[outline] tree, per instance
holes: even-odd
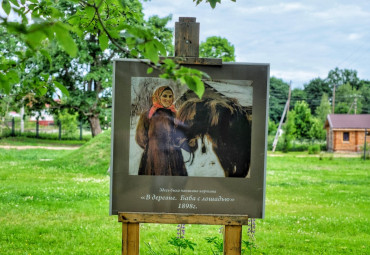
[[[316,78],[309,81],[309,83],[304,85],[304,90],[307,96],[307,98],[306,102],[308,103],[309,107],[311,110],[311,112],[315,112],[316,108],[318,107],[320,103],[320,99],[324,93],[325,93],[330,96],[332,95],[331,90],[328,83],[324,80],[320,78]]]
[[[324,126],[319,118],[312,117],[311,120],[311,126],[309,131],[308,134],[311,139],[315,139],[324,140],[326,136],[326,131],[324,128]]]
[[[270,119],[268,121],[268,134],[270,135],[274,135],[276,133],[278,126],[278,124],[274,122]]]
[[[310,109],[308,105],[305,101],[301,101],[296,103],[294,109],[295,115],[294,122],[296,130],[296,137],[299,138],[310,138],[310,136],[309,132],[312,125],[312,117]]]
[[[360,101],[361,100],[363,106],[362,107],[362,113],[365,114],[370,114],[370,81],[363,81],[365,80],[361,81],[361,86],[359,90],[359,94],[361,95]]]
[[[283,152],[288,152],[292,147],[292,141],[294,140],[296,131],[295,122],[295,111],[288,111],[286,123],[284,124],[283,129],[284,131],[282,136],[283,138],[283,144],[282,148]]]
[[[65,15],[60,20],[63,24],[67,23],[71,26],[78,26],[80,34],[70,34],[78,51],[78,56],[73,56],[71,52],[63,51],[63,44],[52,41],[40,52],[45,54],[33,54],[24,61],[26,67],[22,71],[22,86],[17,89],[18,99],[27,97],[31,103],[32,111],[43,109],[46,103],[52,105],[52,110],[57,111],[61,108],[72,108],[82,117],[87,119],[90,124],[93,137],[101,132],[100,122],[102,113],[106,111],[106,105],[111,105],[110,101],[112,68],[111,59],[115,57],[151,57],[154,61],[158,61],[158,55],[154,56],[159,49],[164,56],[169,51],[173,51],[172,40],[172,31],[166,27],[167,23],[172,17],[159,18],[158,16],[150,17],[148,21],[144,21],[141,3],[135,0],[119,3],[112,1],[113,6],[108,6],[104,4],[98,8],[100,12],[96,10],[98,6],[94,4],[80,2],[84,8],[77,10],[76,5],[71,2],[64,0],[53,5],[56,10]],[[116,25],[112,21],[125,25],[131,24],[131,30],[126,28],[126,34],[122,37],[117,30],[110,29]],[[54,103],[55,91],[55,85],[68,97],[63,97],[62,105]],[[200,71],[190,72],[190,79],[196,79],[191,76],[202,76]],[[131,51],[122,50],[121,43],[126,44]],[[150,45],[145,44],[142,38],[150,42]],[[168,77],[172,78],[173,73],[169,73]],[[124,19],[121,17],[124,11]],[[201,82],[199,78],[195,81]],[[113,40],[108,40],[110,36]],[[178,78],[183,77],[179,74]]]
[[[291,98],[290,107],[291,109],[294,108],[295,103],[299,101],[306,101],[307,97],[307,95],[305,91],[299,88],[294,88],[291,92]]]
[[[289,85],[281,79],[273,77],[271,77],[270,80],[270,85],[269,106],[269,116],[271,120],[275,122],[279,122],[283,112],[286,102],[288,98]]]
[[[328,97],[329,96],[325,93],[324,93],[321,98],[320,104],[316,109],[315,113],[317,117],[320,121],[323,126],[325,122],[326,121],[327,115],[331,113],[331,106]]]
[[[356,89],[352,89],[352,87],[349,83],[339,86],[336,93],[336,100],[335,113],[352,113],[350,114],[358,113],[356,114],[361,113],[362,105],[362,96]]]
[[[223,62],[235,62],[235,49],[233,45],[225,38],[219,37],[217,36],[207,37],[206,41],[201,43],[199,49],[200,47],[200,53],[199,51],[200,57],[222,58]]]
[[[11,90],[11,87],[18,83],[19,81],[18,71],[16,57],[17,57],[16,53],[20,51],[23,45],[19,45],[15,37],[8,34],[4,28],[0,26],[0,94],[3,90],[4,93],[9,94]]]
[[[337,66],[334,70],[330,70],[329,72],[326,81],[332,89],[334,85],[335,86],[340,87],[341,85],[348,84],[353,88],[351,89],[358,89],[360,85],[360,81],[358,77],[357,76],[357,72],[356,70],[344,69],[339,69]]]
[[[0,16],[0,25],[6,28],[7,32],[15,36],[19,42],[24,43],[27,49],[16,57],[19,62],[32,57],[39,52],[51,60],[49,53],[43,49],[50,43],[56,41],[64,51],[74,58],[78,58],[78,46],[75,41],[78,36],[82,40],[96,42],[102,52],[109,54],[114,47],[123,55],[130,55],[139,58],[147,58],[151,62],[144,62],[148,65],[150,73],[153,69],[161,70],[164,78],[175,79],[188,85],[200,98],[205,90],[201,79],[205,74],[199,71],[175,64],[171,59],[159,65],[159,54],[166,56],[166,49],[156,36],[154,30],[136,23],[142,19],[141,4],[135,0],[107,0],[103,1],[91,0],[69,0],[61,1],[45,0],[41,1],[33,0],[29,1],[17,0],[3,0],[2,6],[5,16]],[[14,59],[0,57],[1,64],[0,69],[0,90],[9,94],[11,86],[19,82],[19,73],[28,72],[23,65],[16,65]],[[54,80],[52,75],[43,81],[51,84],[50,85],[58,88],[63,91],[68,91],[62,84]],[[12,11],[19,16],[20,21],[14,22],[8,20]],[[213,9],[219,0],[208,0]],[[100,86],[98,79],[95,86]],[[198,4],[203,0],[197,0]]]

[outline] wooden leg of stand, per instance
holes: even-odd
[[[123,222],[122,225],[122,255],[139,255],[139,223],[127,223]]]
[[[239,255],[241,254],[241,250],[242,230],[242,226],[240,225],[235,226],[233,225],[226,225],[225,227],[224,242],[224,255]]]

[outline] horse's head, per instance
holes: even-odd
[[[245,177],[248,173],[250,160],[250,143],[251,125],[247,113],[243,107],[235,101],[224,97],[217,98],[206,98],[202,99],[196,98],[189,99],[182,104],[177,114],[178,121],[182,123],[185,136],[188,142],[195,141],[194,152],[198,146],[197,141],[200,137],[202,141],[202,152],[205,153],[206,151],[205,143],[203,142],[205,137],[212,143],[212,147],[218,158],[225,172],[225,176]]]

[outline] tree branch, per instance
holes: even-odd
[[[112,43],[114,45],[121,51],[127,54],[132,55],[130,50],[128,50],[121,46],[111,35],[107,29],[101,17],[98,8],[99,10],[101,3],[102,5],[103,0],[99,3],[99,7],[94,4],[89,4],[88,2],[81,0],[81,2],[90,7],[94,8],[95,10],[95,12],[98,18],[98,20],[102,27],[104,32],[105,32],[109,39]],[[153,68],[153,69],[160,70],[160,68],[156,65],[148,61],[143,60],[137,57],[134,58],[138,59],[141,62]]]

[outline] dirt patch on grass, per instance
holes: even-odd
[[[337,158],[355,158],[359,157],[364,154],[358,153],[349,153],[351,152],[346,153],[340,152],[341,153],[325,154],[322,155],[318,154],[308,154],[292,155],[298,158],[309,157],[318,157],[322,156],[324,158],[328,158],[332,157]],[[276,157],[293,156],[288,154],[268,154],[269,157]]]
[[[79,148],[81,146],[27,146],[29,145],[24,146],[8,145],[0,145],[0,148],[5,149],[15,149],[19,150],[34,149],[40,149],[57,150],[75,150]]]

